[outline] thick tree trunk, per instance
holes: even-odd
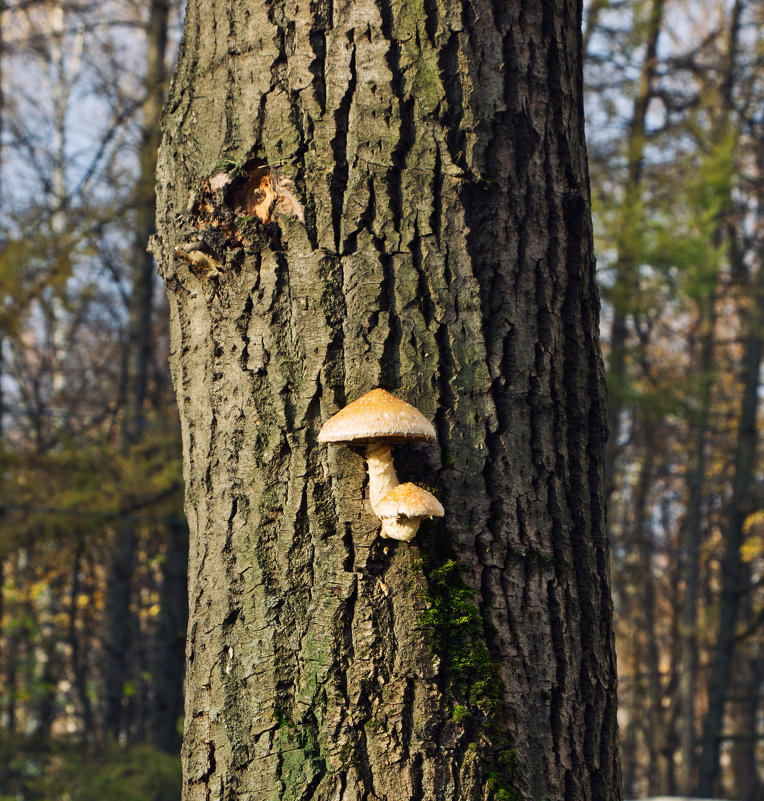
[[[157,258],[171,297],[172,367],[183,427],[187,512],[191,528],[184,799],[205,799],[616,799],[620,797],[615,715],[615,680],[602,483],[605,428],[581,99],[580,7],[564,0],[505,4],[368,0],[307,4],[190,1],[178,68],[165,112],[159,175]],[[422,529],[411,544],[383,541],[365,495],[364,462],[348,448],[316,444],[321,424],[342,405],[380,384],[416,405],[437,424],[438,445],[397,449],[399,475],[441,490],[447,517]],[[267,227],[235,206],[256,189],[267,165],[279,167],[305,206],[305,224],[281,215]],[[217,193],[206,181],[223,169],[236,178]]]

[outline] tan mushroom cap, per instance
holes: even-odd
[[[380,518],[417,518],[444,517],[444,508],[437,498],[429,492],[412,483],[404,483],[397,486],[385,495],[378,504],[377,513]]]
[[[382,389],[378,388],[367,393],[344,408],[326,422],[319,433],[318,441],[322,443],[341,442],[364,444],[376,440],[391,442],[408,440],[426,442],[434,442],[436,438],[435,430],[432,424],[422,413],[413,406]]]

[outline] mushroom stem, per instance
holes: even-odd
[[[384,538],[390,538],[407,542],[411,541],[415,535],[421,522],[421,518],[412,517],[414,518],[383,518],[382,523],[381,536]]]
[[[394,465],[391,446],[387,444],[382,444],[366,453],[366,460],[368,465],[370,497],[372,510],[377,514],[377,504],[388,492],[399,484]]]

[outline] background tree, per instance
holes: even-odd
[[[71,778],[79,772],[95,784],[107,782],[109,798],[122,798],[134,791],[126,776],[140,764],[147,779],[142,798],[177,797],[174,759],[146,749],[116,753],[106,747],[107,698],[115,698],[123,719],[111,732],[124,744],[151,741],[177,754],[185,619],[184,533],[179,507],[178,426],[166,367],[167,339],[163,303],[152,310],[143,298],[157,281],[145,249],[153,219],[153,179],[167,26],[157,25],[147,2],[128,3],[19,2],[3,3],[3,178],[0,266],[3,414],[0,495],[3,522],[0,541],[3,576],[0,640],[0,793],[48,798],[65,773],[74,798],[92,790]],[[105,600],[114,584],[108,572],[114,542],[129,527],[136,545],[127,612],[110,626]],[[110,631],[130,627],[134,637],[118,656],[128,670],[119,677],[104,671]],[[133,359],[137,324],[130,333],[130,309],[141,306],[141,359]],[[145,438],[125,435],[127,427],[149,433]],[[147,39],[154,33],[153,57]],[[143,276],[143,291],[133,291]]]
[[[761,540],[755,532],[760,499],[761,461],[753,423],[760,415],[759,402],[749,400],[758,381],[761,357],[753,349],[762,329],[754,311],[761,272],[760,173],[757,154],[761,102],[760,4],[731,2],[666,2],[657,48],[652,35],[649,3],[597,3],[589,15],[588,101],[592,174],[605,321],[611,323],[607,374],[616,393],[619,439],[615,444],[608,523],[613,544],[626,795],[678,794],[755,799],[761,789],[761,732],[753,718],[761,698],[761,673],[753,680],[761,647]],[[640,154],[641,182],[635,195],[630,165],[633,118],[623,112],[625,95],[640,103],[651,52],[654,58]],[[718,681],[724,665],[739,664],[742,687]],[[633,258],[627,282],[619,273],[625,238]],[[724,768],[736,755],[737,768]],[[740,603],[731,602],[733,584]],[[624,337],[615,336],[619,319]]]
[[[184,759],[186,800],[222,793],[270,798],[619,798],[614,679],[602,482],[605,430],[582,115],[580,13],[572,3],[354,3],[331,6],[237,2],[224,6],[193,0],[188,5],[183,46],[166,109],[159,172],[157,260],[171,295],[172,365],[182,424],[190,527],[190,619]],[[436,422],[438,446],[410,450],[400,461],[401,472],[443,490],[448,516],[407,546],[379,541],[378,526],[363,500],[363,462],[346,449],[323,450],[315,441],[322,422],[347,401],[380,384],[412,401]],[[279,167],[305,205],[304,222],[260,213],[254,202]]]

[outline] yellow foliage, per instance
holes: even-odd
[[[741,558],[746,563],[750,563],[764,556],[764,508],[749,515],[745,520],[743,529],[746,537],[741,549]]]

